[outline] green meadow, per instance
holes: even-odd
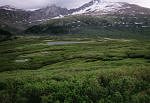
[[[66,37],[58,36],[40,37],[34,36],[26,36],[22,37],[18,37],[12,40],[4,41],[0,43],[0,102],[3,103],[149,103],[150,99],[150,40],[123,39],[119,39],[101,38],[99,37],[93,38]],[[76,42],[80,43],[73,44],[49,45],[48,42],[61,42],[59,41]]]

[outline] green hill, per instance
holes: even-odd
[[[39,25],[33,26],[25,31],[25,33],[38,34],[47,34],[51,35],[62,34],[79,34],[94,35],[98,35],[106,37],[131,37],[148,38],[150,37],[149,32],[150,34],[150,19],[149,17],[145,17],[137,16],[139,17],[129,16],[100,16],[96,17],[92,16],[83,16],[77,15],[79,16],[68,16],[64,18],[57,19],[53,19],[48,21],[44,23]]]

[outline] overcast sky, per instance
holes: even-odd
[[[10,5],[14,6],[18,8],[27,9],[34,9],[42,7],[48,5],[55,4],[59,6],[68,8],[71,9],[69,8],[74,8],[80,6],[86,2],[92,1],[90,0],[0,0],[0,6],[6,5]],[[137,4],[142,6],[150,8],[150,0],[102,0],[105,1],[112,1],[110,2],[114,1],[117,2],[117,1],[121,2],[125,2]]]

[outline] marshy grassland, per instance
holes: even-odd
[[[19,37],[13,40],[4,41],[0,43],[0,99],[1,103],[149,103],[150,99],[150,40],[123,39],[97,38],[82,38],[56,37],[28,37]],[[49,45],[49,42],[59,42],[57,41],[77,42],[79,43],[74,43],[59,45]]]

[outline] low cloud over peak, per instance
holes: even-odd
[[[80,6],[87,2],[92,1],[90,0],[0,0],[0,6],[6,5],[10,5],[14,6],[18,8],[25,9],[34,9],[39,8],[50,5],[55,4],[59,6],[69,8],[69,9],[71,8],[75,8]],[[150,9],[150,0],[123,0],[125,1],[119,0],[103,0],[101,1],[113,2],[111,1],[116,2],[126,2],[140,5],[144,7],[149,7]]]

